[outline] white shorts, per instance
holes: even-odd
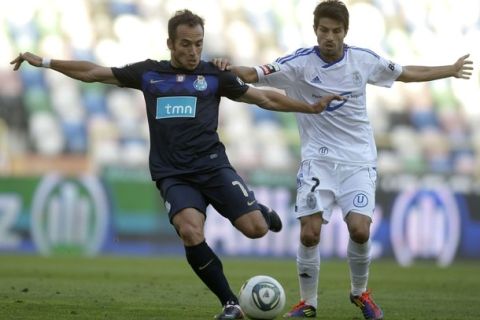
[[[375,205],[375,194],[377,173],[375,167],[345,165],[336,163],[314,160],[306,160],[301,163],[297,176],[297,194],[295,210],[296,216],[298,218],[320,212],[323,212],[322,216],[325,224],[330,220],[334,206],[338,205],[342,212],[344,220],[348,213],[352,211],[358,213],[366,215],[372,218]]]

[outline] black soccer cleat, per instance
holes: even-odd
[[[239,319],[244,319],[244,314],[239,305],[232,301],[230,301],[225,304],[221,313],[216,315],[214,319],[222,320]]]
[[[268,213],[270,213],[270,224],[269,229],[273,232],[280,232],[282,228],[282,222],[278,214],[272,209],[269,210],[272,210]]]
[[[281,231],[283,225],[281,220],[278,214],[272,209],[264,205],[259,203],[260,209],[269,227],[269,230],[273,232],[277,232]]]

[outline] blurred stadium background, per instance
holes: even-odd
[[[137,254],[154,255],[182,252],[148,172],[148,133],[143,98],[139,92],[100,84],[86,84],[71,80],[55,72],[23,65],[18,73],[8,64],[19,52],[29,51],[53,58],[90,60],[106,66],[118,66],[148,58],[168,59],[166,20],[177,10],[187,8],[206,18],[203,60],[219,56],[230,58],[234,64],[255,65],[269,62],[298,48],[315,44],[312,13],[317,0],[68,0],[19,0],[0,2],[0,208],[0,252],[94,255],[103,254]],[[480,259],[480,91],[480,0],[346,0],[350,11],[351,23],[346,43],[366,47],[403,65],[448,65],[469,52],[476,68],[471,80],[449,79],[426,83],[396,84],[390,89],[368,87],[368,110],[379,148],[377,215],[372,231],[375,257],[395,257],[401,265],[409,265],[418,259],[436,260],[439,265],[448,265],[456,259]],[[291,215],[295,191],[295,178],[299,157],[299,140],[293,114],[273,113],[254,106],[249,107],[223,99],[219,130],[233,164],[251,185],[260,200],[276,208],[287,223],[282,233],[253,241],[244,239],[217,215],[209,215],[206,238],[218,250],[229,255],[295,256],[298,227]],[[322,234],[324,257],[345,257],[346,231],[338,215]]]

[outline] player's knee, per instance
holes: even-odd
[[[354,242],[362,244],[369,240],[370,232],[371,219],[364,215],[356,213],[350,213],[346,219],[350,237]]]
[[[191,224],[183,224],[179,226],[177,226],[177,230],[180,237],[186,245],[190,245],[199,243],[199,242],[203,241],[204,235],[203,237],[203,232],[201,227]]]
[[[253,239],[259,238],[264,236],[268,231],[268,225],[263,217],[260,212],[254,212],[249,213],[241,216],[235,220],[234,225],[237,229],[241,231],[246,237]]]
[[[319,214],[315,214],[308,216],[302,217],[300,220],[301,223],[300,240],[302,244],[308,247],[314,246],[319,244],[320,240],[321,230],[323,222],[322,214],[318,213]]]
[[[364,228],[352,228],[350,231],[350,238],[355,242],[361,244],[367,242],[369,239],[369,230]]]
[[[254,224],[251,224],[246,226],[241,230],[243,234],[249,238],[254,239],[260,238],[264,236],[268,231],[268,226],[264,223],[258,223]]]
[[[320,240],[320,230],[316,230],[311,229],[307,230],[302,230],[300,237],[301,242],[304,246],[309,247],[319,244]]]

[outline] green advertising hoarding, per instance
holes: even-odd
[[[129,247],[135,244],[149,243],[156,239],[161,238],[167,242],[176,242],[176,235],[169,223],[162,201],[154,184],[142,171],[117,170],[113,168],[105,171],[101,177],[85,175],[74,177],[67,177],[53,172],[41,177],[1,177],[0,182],[0,251],[37,251],[43,254],[66,254],[95,255],[102,251],[122,251],[123,246]],[[140,244],[137,250],[144,250]]]

